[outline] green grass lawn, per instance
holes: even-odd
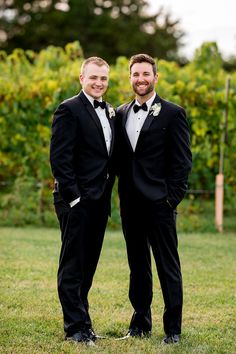
[[[150,339],[131,339],[127,341],[116,341],[115,339],[126,334],[132,312],[131,306],[128,299],[128,279],[129,275],[124,242],[121,232],[107,232],[101,257],[90,294],[90,313],[93,320],[94,328],[97,333],[109,337],[98,343],[96,347],[90,349],[81,344],[65,343],[62,324],[62,316],[56,289],[56,276],[60,242],[59,230],[53,229],[21,228],[0,228],[0,247],[1,251],[0,266],[0,353],[30,353],[123,353],[142,354],[176,353],[183,354],[199,353],[231,354],[236,353],[236,234],[228,233],[220,235],[215,233],[193,234],[179,234],[179,247],[182,264],[184,287],[184,298],[183,331],[181,344],[173,346],[162,346],[161,341],[163,336],[162,319],[163,303],[159,283],[155,273],[154,280],[154,295],[152,307],[153,317],[153,332]]]

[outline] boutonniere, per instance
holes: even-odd
[[[112,119],[114,116],[115,118],[115,111],[113,107],[111,106],[109,106],[108,109],[109,118]]]
[[[155,103],[155,104],[151,106],[150,110],[150,114],[152,114],[154,116],[158,116],[160,112],[161,108],[161,103]]]

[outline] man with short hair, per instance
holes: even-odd
[[[102,99],[108,87],[109,73],[109,67],[105,60],[98,57],[90,57],[82,63],[80,78],[82,90],[79,94],[62,102],[54,113],[50,153],[50,157],[52,172],[55,178],[54,200],[55,208],[60,225],[62,241],[58,273],[58,291],[64,318],[64,328],[67,340],[93,345],[98,336],[93,332],[91,320],[89,314],[88,293],[91,287],[101,250],[108,217],[110,213],[110,200],[114,177],[111,170],[111,159],[114,141],[114,132],[113,123],[114,109]]]
[[[138,54],[130,58],[130,80],[135,96],[135,100],[118,108],[116,122],[116,152],[118,164],[118,188],[120,199],[120,208],[123,231],[126,243],[130,274],[129,298],[134,309],[128,333],[124,338],[135,337],[150,334],[152,328],[151,305],[153,292],[152,291],[151,248],[154,256],[163,296],[165,307],[163,319],[165,335],[163,344],[176,343],[180,341],[183,296],[182,291],[182,280],[180,264],[177,246],[176,221],[176,208],[183,198],[187,188],[188,175],[191,169],[191,158],[189,130],[184,109],[159,97],[154,90],[158,78],[156,65],[153,58],[145,54]]]

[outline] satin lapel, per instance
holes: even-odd
[[[111,155],[113,150],[114,142],[115,131],[114,128],[114,117],[109,118],[109,104],[106,103],[106,115],[109,122],[112,134],[111,139],[111,143],[109,155]]]
[[[96,113],[94,108],[86,97],[83,93],[82,90],[78,96],[82,101],[83,103],[86,107],[91,117],[95,123],[103,140],[104,140],[104,143],[106,146],[104,136],[102,128],[98,115]]]
[[[129,146],[133,153],[133,149],[128,136],[126,129],[126,123],[128,118],[128,114],[135,101],[134,99],[131,103],[130,103],[125,107],[122,119],[122,127],[125,138]]]
[[[150,126],[153,121],[153,120],[158,119],[156,116],[153,116],[152,112],[149,111],[147,118],[146,118],[144,123],[143,125],[140,133],[148,130]],[[160,98],[156,93],[156,96],[152,104],[153,105],[160,102]]]

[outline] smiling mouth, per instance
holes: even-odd
[[[145,88],[149,85],[145,84],[139,84],[137,85],[135,86],[142,89],[143,88]]]

